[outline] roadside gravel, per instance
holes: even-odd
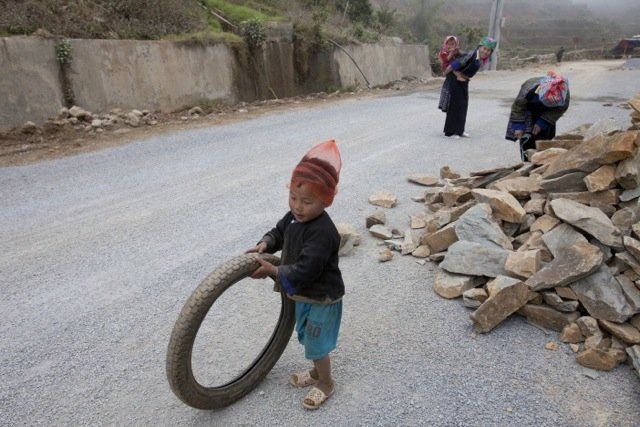
[[[558,340],[557,333],[542,331],[514,315],[488,334],[474,334],[468,311],[460,302],[441,299],[431,289],[437,265],[397,255],[388,263],[378,263],[379,244],[364,228],[364,218],[376,209],[366,201],[371,193],[385,189],[398,195],[399,205],[387,211],[388,223],[402,230],[421,205],[412,201],[423,189],[406,181],[411,173],[437,174],[443,165],[464,173],[518,162],[518,147],[503,138],[509,106],[522,81],[546,69],[483,73],[472,80],[467,130],[473,138],[450,141],[440,135],[445,116],[437,108],[439,88],[380,98],[353,98],[217,126],[171,132],[99,151],[24,166],[0,168],[0,294],[0,425],[12,425],[313,426],[633,426],[640,420],[640,381],[627,364],[605,373],[582,369],[567,346],[549,352],[543,345]],[[305,392],[287,385],[288,373],[308,366],[294,337],[273,370],[253,392],[235,404],[216,412],[191,409],[176,399],[166,382],[164,360],[170,331],[184,301],[211,270],[251,245],[286,211],[286,185],[291,169],[312,144],[334,137],[342,149],[343,165],[339,194],[329,212],[336,222],[351,223],[362,235],[362,244],[340,261],[347,286],[340,343],[333,356],[337,393],[317,412],[305,411],[300,402]],[[571,77],[572,106],[559,123],[560,133],[607,116],[627,126],[629,113],[623,102],[640,92],[640,70],[618,68],[623,62],[563,63],[559,70]],[[209,337],[212,363],[202,369],[211,373],[258,349],[275,306],[268,282],[229,296],[217,313],[227,321],[225,332]]]

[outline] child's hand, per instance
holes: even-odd
[[[468,78],[464,75],[458,71],[454,71],[454,73],[458,81],[462,81],[463,82],[468,80]]]
[[[252,273],[251,277],[255,279],[260,279],[264,278],[269,277],[275,280],[277,273],[277,267],[265,260],[260,257],[256,257],[256,260],[259,262],[260,266]]]
[[[257,244],[257,245],[246,250],[245,253],[262,253],[266,251],[267,247],[267,246],[266,242],[262,241]]]

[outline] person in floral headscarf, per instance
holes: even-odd
[[[512,105],[505,138],[510,140],[519,142],[521,157],[523,161],[528,161],[527,150],[536,148],[536,140],[550,140],[554,138],[556,133],[556,124],[558,120],[568,109],[570,102],[569,82],[567,78],[554,72],[550,71],[546,76],[530,78],[523,83]]]
[[[445,82],[442,89],[439,103],[439,107],[446,115],[444,130],[444,135],[453,139],[457,139],[470,136],[465,130],[469,96],[468,91],[469,80],[488,62],[490,56],[497,46],[497,42],[493,39],[489,37],[483,37],[476,48],[472,51],[458,57],[451,62],[444,72],[445,76]]]

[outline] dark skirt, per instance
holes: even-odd
[[[449,105],[450,99],[449,81],[446,77],[441,88],[441,89],[438,107],[440,110],[446,113]]]
[[[448,105],[446,111],[446,118],[444,128],[444,132],[446,136],[455,135],[462,135],[465,130],[469,96],[468,91],[468,81],[458,81],[453,73],[449,73],[447,76],[443,85],[443,92],[445,88],[448,93]]]

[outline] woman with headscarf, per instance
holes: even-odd
[[[550,140],[554,138],[556,133],[556,122],[568,109],[570,101],[569,80],[551,70],[546,76],[530,78],[523,83],[512,105],[505,138],[510,140],[519,142],[521,158],[524,162],[528,160],[526,150],[535,149],[537,140]]]
[[[465,131],[466,119],[468,107],[468,87],[469,81],[488,61],[497,44],[495,40],[489,37],[483,37],[475,49],[453,60],[449,66],[444,70],[446,77],[443,86],[439,108],[446,113],[446,118],[444,128],[444,136],[456,139],[463,137],[470,137]]]

